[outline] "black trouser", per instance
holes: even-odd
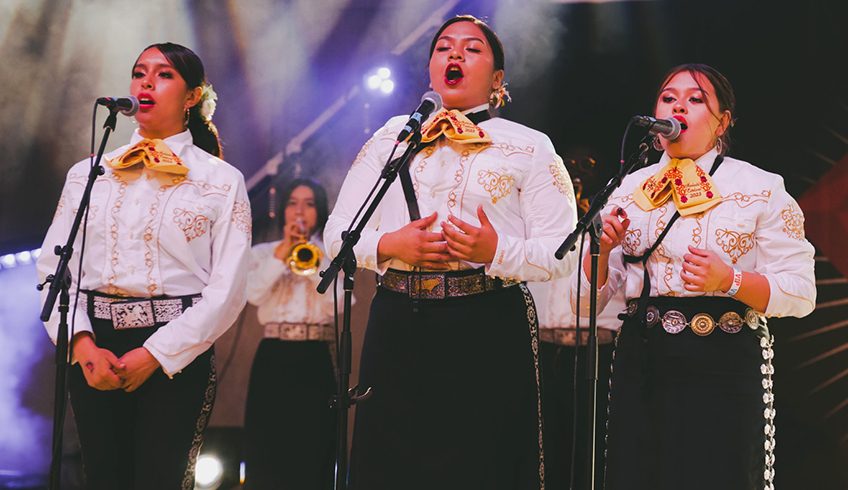
[[[540,352],[540,365],[542,373],[542,392],[544,423],[544,443],[546,467],[546,490],[569,490],[572,467],[572,448],[574,429],[574,376],[575,368],[574,353],[578,350],[577,380],[578,384],[577,433],[573,471],[574,475],[575,489],[587,489],[587,426],[588,396],[586,374],[586,347],[564,346],[542,341]],[[598,364],[596,446],[595,480],[597,488],[603,488],[605,440],[610,370],[612,358],[613,344],[599,345]]]
[[[688,326],[678,334],[667,333],[661,324],[646,328],[635,316],[624,321],[617,342],[611,388],[606,483],[607,490],[745,490],[762,489],[765,453],[763,381],[761,337],[767,333],[763,326],[756,332],[744,325],[739,333],[729,334],[717,328],[707,336],[698,336]],[[718,319],[733,301],[722,298],[664,298],[650,300],[683,311],[691,319],[691,311],[707,312]]]
[[[531,327],[535,329],[535,308],[527,287],[522,285],[466,297],[412,301],[408,296],[379,287],[372,303],[363,349],[359,385],[373,388],[373,396],[357,406],[351,462],[351,487],[360,490],[460,489],[464,490],[539,489],[539,431],[536,369],[531,342]]]
[[[287,341],[265,338],[259,345],[252,367],[245,416],[245,488],[268,490],[320,490],[331,489],[333,485],[333,467],[335,452],[335,411],[329,406],[336,387],[328,343],[319,341]]]
[[[83,463],[88,490],[162,490],[194,488],[194,467],[214,400],[216,384],[213,349],[210,348],[170,380],[160,368],[135,391],[129,394],[121,390],[101,391],[89,387],[78,363],[70,369],[69,384],[72,405],[81,444]],[[118,357],[139,346],[154,332],[156,328],[143,328],[114,331],[108,321],[91,319],[99,347],[109,349]]]

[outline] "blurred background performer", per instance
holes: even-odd
[[[528,286],[534,297],[539,315],[540,351],[546,471],[546,490],[566,490],[570,488],[571,473],[574,472],[575,488],[584,488],[587,464],[586,451],[587,398],[586,357],[588,334],[588,317],[581,317],[579,348],[576,342],[575,316],[569,299],[570,277],[544,282],[529,282]],[[602,488],[605,446],[606,420],[610,373],[614,338],[622,321],[617,317],[624,309],[623,295],[615,295],[597,319],[598,335],[598,364],[596,446],[596,477],[598,488]],[[578,436],[574,441],[575,425],[575,408],[577,413],[576,432]]]
[[[257,350],[251,371],[245,417],[246,489],[332,489],[335,440],[335,411],[329,406],[336,387],[330,350],[335,348],[333,292],[321,296],[315,289],[321,277],[316,272],[329,264],[321,238],[328,215],[327,193],[321,185],[309,179],[295,179],[280,192],[283,240],[255,245],[252,250],[248,286],[248,301],[258,307],[258,318],[264,329],[264,337]]]
[[[74,364],[69,373],[70,395],[81,444],[88,489],[194,488],[194,465],[215,396],[214,341],[229,328],[245,304],[245,285],[251,228],[250,209],[241,172],[222,160],[216,129],[211,121],[216,99],[199,57],[187,47],[163,42],[146,48],[133,65],[130,91],[141,103],[135,118],[139,125],[129,144],[105,155],[105,174],[98,178],[92,190],[81,275],[77,277],[82,243],[76,243],[70,270],[83,290],[76,311],[73,345]],[[43,246],[47,251],[66,239],[88,175],[90,162],[88,157],[71,168]],[[46,252],[37,260],[40,279],[55,270],[57,256]],[[55,311],[46,327],[55,342],[59,315]]]
[[[560,278],[572,271],[575,260],[557,261],[552,254],[577,221],[571,180],[547,135],[489,114],[505,100],[503,46],[489,26],[471,15],[449,19],[435,34],[430,47],[429,75],[432,88],[442,96],[445,108],[423,124],[423,141],[429,143],[408,165],[422,219],[411,220],[401,184],[393,186],[365,229],[355,249],[359,265],[379,272],[378,289],[372,304],[361,360],[360,386],[373,388],[373,396],[357,406],[351,462],[351,487],[359,490],[404,489],[539,489],[543,478],[536,311],[531,295],[522,281]],[[381,171],[408,116],[391,118],[365,145],[347,175],[324,236],[332,254],[340,249],[341,237]]]
[[[657,119],[677,118],[686,128],[677,139],[654,141],[665,151],[658,162],[626,177],[604,212],[599,268],[599,305],[623,289],[628,309],[617,342],[611,388],[606,479],[606,489],[773,489],[774,414],[772,389],[772,342],[763,316],[805,316],[815,308],[814,247],[804,238],[803,213],[784,187],[783,178],[726,155],[736,98],[728,79],[709,65],[692,64],[675,67],[663,80],[654,104]],[[583,302],[588,309],[589,284],[583,273]],[[588,254],[584,260],[584,272],[589,270]]]

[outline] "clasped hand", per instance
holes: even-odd
[[[383,235],[378,245],[378,258],[380,263],[393,257],[408,264],[433,270],[450,270],[449,263],[458,260],[487,264],[493,261],[498,242],[497,233],[480,205],[477,210],[480,227],[474,226],[452,215],[448,216],[448,221],[441,221],[441,233],[427,231],[438,218],[437,212],[412,222],[396,231]]]
[[[75,356],[81,366],[83,374],[89,386],[102,391],[122,389],[126,392],[132,392],[139,388],[160,366],[159,362],[154,358],[146,348],[142,347],[131,350],[119,358],[111,351],[97,346],[90,334],[84,333],[74,338],[74,348]]]

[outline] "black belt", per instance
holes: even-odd
[[[520,281],[513,279],[504,279],[487,276],[483,268],[458,271],[438,272],[431,272],[405,271],[390,269],[382,276],[378,276],[377,282],[379,286],[392,291],[404,294],[416,299],[441,299],[474,295],[518,285]]]
[[[114,329],[119,330],[139,328],[159,327],[181,316],[184,311],[201,300],[201,294],[172,297],[140,298],[126,297],[111,295],[94,291],[81,291],[87,296],[88,315],[92,318],[111,322]]]

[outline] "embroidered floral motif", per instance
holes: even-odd
[[[791,238],[802,240],[805,238],[804,223],[804,217],[802,212],[793,204],[790,204],[781,211],[781,218],[783,219],[784,223],[783,231]]]
[[[498,200],[507,197],[511,192],[515,184],[515,180],[513,176],[506,173],[507,169],[499,169],[500,172],[488,170],[480,170],[478,173],[478,183],[490,194],[492,203],[496,204]]]
[[[547,166],[553,178],[553,185],[557,188],[560,193],[565,195],[572,199],[575,199],[574,186],[564,165],[561,161],[556,161]]]
[[[210,220],[207,216],[184,209],[178,208],[173,210],[174,215],[173,220],[184,233],[187,243],[203,235],[208,232]]]
[[[625,252],[629,255],[635,255],[640,248],[642,243],[641,241],[642,231],[641,229],[627,229],[622,241],[622,247]]]
[[[355,167],[363,161],[369,149],[373,144],[376,137],[371,137],[362,147],[352,163],[351,167]]]
[[[250,235],[252,227],[251,212],[249,203],[244,200],[235,201],[232,214],[232,221],[238,229],[247,234]]]
[[[733,230],[723,229],[718,229],[716,232],[716,242],[731,259],[734,265],[739,258],[753,249],[755,240],[752,233],[741,233]]]

